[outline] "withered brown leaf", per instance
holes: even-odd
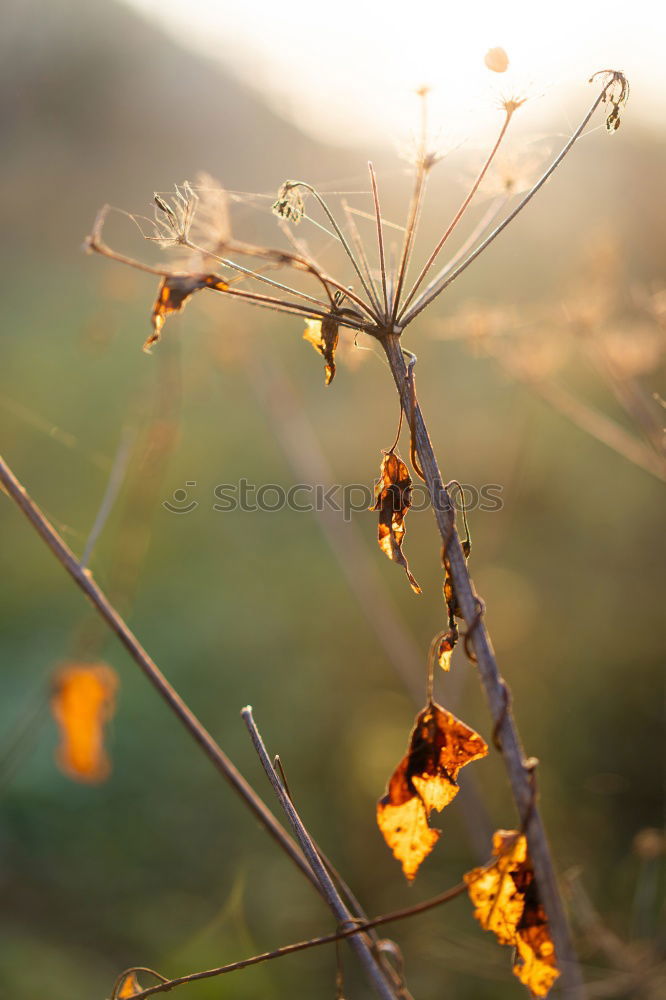
[[[162,329],[167,317],[182,310],[186,303],[195,292],[203,288],[211,288],[221,291],[226,291],[230,286],[218,276],[213,274],[201,274],[197,275],[183,274],[164,277],[160,284],[151,317],[153,332],[144,343],[143,350],[149,353],[153,344],[160,339]]]
[[[452,654],[455,646],[459,637],[458,629],[454,619],[454,622],[449,621],[449,629],[440,635],[437,650],[437,661],[439,666],[446,671],[450,670]]]
[[[500,944],[514,946],[516,950],[513,972],[535,997],[545,997],[560,973],[557,967],[554,945],[550,936],[547,918],[540,900],[525,836],[518,831],[497,830],[493,837],[493,855],[497,861],[490,866],[473,869],[464,876],[470,898],[475,907],[474,915],[484,929],[492,931]]]
[[[449,559],[446,554],[446,550],[443,546],[441,556],[444,573],[443,593],[447,611],[447,630],[442,639],[438,663],[445,670],[449,670],[452,653],[459,638],[459,632],[456,619],[462,617],[455,592]],[[471,548],[468,533],[466,538],[462,543],[464,555],[468,559]]]
[[[303,338],[311,344],[325,360],[325,386],[330,385],[336,373],[335,357],[339,336],[339,322],[335,315],[331,315],[319,320],[307,319]]]
[[[104,746],[104,725],[112,717],[115,707],[115,695],[118,685],[117,675],[111,667],[103,663],[83,663],[71,662],[63,665],[56,674],[51,699],[51,710],[60,729],[61,741],[57,751],[57,762],[62,771],[74,780],[90,783],[97,783],[106,779],[110,772],[110,762]]]
[[[408,880],[414,879],[420,865],[432,850],[440,835],[440,831],[430,828],[428,821],[432,809],[440,811],[453,800],[459,789],[456,779],[461,768],[472,761],[485,756],[488,751],[487,745],[479,735],[442,707],[431,701],[416,717],[407,752],[390,779],[386,794],[379,802],[377,808],[377,822],[386,842],[401,865]]]
[[[421,594],[421,589],[410,570],[402,548],[405,532],[405,517],[411,505],[411,495],[412,481],[406,466],[399,456],[392,451],[384,454],[380,469],[380,478],[376,488],[376,501],[373,509],[379,511],[378,538],[379,546],[389,559],[398,563],[404,568],[413,591],[417,594]]]

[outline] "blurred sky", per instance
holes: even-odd
[[[427,0],[360,2],[353,0],[299,4],[261,0],[240,3],[227,0],[125,0],[186,42],[221,60],[262,92],[278,109],[321,138],[347,143],[405,136],[414,120],[413,88],[426,83],[434,87],[433,116],[452,138],[464,138],[483,123],[483,110],[491,116],[499,91],[512,96],[514,91],[540,95],[554,87],[560,95],[567,84],[582,84],[594,71],[608,67],[624,70],[632,85],[632,114],[647,117],[652,125],[664,122],[662,97],[666,86],[666,6],[645,0],[628,3],[575,0],[559,0],[548,4],[527,0],[513,0],[509,4],[487,0],[464,4]],[[483,65],[484,53],[493,46],[504,46],[512,62],[506,78],[490,73]]]

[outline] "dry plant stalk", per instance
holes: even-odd
[[[508,687],[502,678],[484,621],[484,605],[475,592],[468,569],[469,543],[460,539],[455,522],[455,508],[439,468],[417,396],[414,375],[415,357],[402,348],[401,337],[407,327],[488,247],[530,201],[563,160],[602,103],[608,103],[607,129],[615,132],[630,89],[622,72],[603,70],[601,88],[583,120],[544,173],[494,229],[432,275],[443,248],[460,223],[495,158],[522,99],[512,98],[502,102],[503,117],[497,138],[468,194],[410,285],[408,275],[428,178],[439,157],[429,149],[425,117],[415,163],[414,184],[401,250],[395,270],[387,268],[382,214],[375,171],[369,166],[376,229],[378,269],[370,266],[371,257],[353,224],[349,226],[349,240],[322,195],[307,182],[292,180],[283,183],[274,206],[291,240],[292,252],[235,241],[228,229],[228,219],[216,234],[197,236],[198,193],[188,183],[176,188],[171,198],[155,195],[155,217],[146,238],[194,255],[194,266],[177,270],[149,265],[116,252],[103,241],[102,230],[109,207],[101,210],[86,244],[88,250],[161,278],[152,316],[153,330],[144,347],[148,351],[159,338],[168,315],[180,310],[194,293],[206,289],[271,310],[299,316],[307,322],[307,337],[326,360],[326,384],[332,383],[340,328],[366,332],[383,346],[409,428],[411,467],[427,484],[441,540],[448,625],[458,616],[466,623],[465,650],[477,666],[491,713],[493,742],[503,756],[521,826],[515,834],[525,846],[524,863],[529,868],[531,898],[549,929],[554,976],[559,975],[563,995],[574,999],[585,995],[543,823],[538,809],[533,759],[526,759],[511,711]],[[244,715],[269,777],[298,837],[295,844],[171,687],[92,579],[70,552],[3,462],[0,475],[5,488],[216,766],[242,796],[250,808],[326,900],[338,920],[363,922],[334,936],[351,936],[379,996],[408,997],[404,983],[363,933],[372,923],[340,902],[340,891],[269,760],[247,710]],[[435,741],[426,754],[418,741],[409,745],[407,786],[429,811],[451,801],[445,783],[454,782],[458,767],[485,752],[483,740],[432,701],[432,655],[426,685],[426,716],[440,719],[435,731],[426,719],[426,742]],[[305,217],[306,199],[311,199],[324,214],[358,279],[360,292],[324,271],[288,228]],[[406,568],[401,548],[411,481],[404,462],[383,465],[384,486],[378,497],[381,548]],[[278,268],[316,280],[316,295],[268,275]],[[384,491],[398,493],[398,515],[390,517],[384,509]],[[137,995],[146,995],[191,980],[194,976],[157,985]],[[528,977],[525,982],[536,996],[545,996],[548,988]],[[471,734],[460,743],[467,760],[456,758],[459,733]],[[448,648],[454,646],[458,627],[446,633]],[[251,268],[239,263],[230,253],[257,263]],[[445,667],[451,650],[440,645]],[[475,743],[471,753],[465,744],[468,739]]]

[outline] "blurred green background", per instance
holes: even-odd
[[[366,159],[374,157],[389,218],[402,219],[409,178],[392,149],[326,149],[278,118],[222,69],[190,53],[120,5],[9,1],[3,9],[0,37],[0,119],[5,140],[0,169],[4,248],[1,399],[4,456],[76,552],[82,552],[122,439],[133,448],[123,488],[90,564],[156,661],[258,791],[272,801],[238,713],[249,702],[272,752],[280,752],[297,805],[313,834],[373,915],[441,892],[487,855],[491,829],[516,823],[502,764],[495,752],[462,775],[463,793],[441,817],[442,840],[410,889],[374,825],[375,803],[407,743],[429,641],[443,622],[438,540],[429,512],[410,514],[405,551],[425,593],[419,599],[376,547],[376,515],[363,511],[333,525],[337,554],[316,515],[296,511],[216,513],[214,487],[241,480],[290,486],[323,456],[331,482],[371,484],[395,432],[397,409],[387,367],[373,346],[344,340],[336,382],[325,391],[321,361],[301,339],[300,321],[240,307],[206,292],[169,323],[152,356],[142,354],[156,281],[79,251],[102,202],[148,212],[152,193],[205,169],[234,191],[269,193],[287,177],[303,176],[329,190],[367,190]],[[646,424],[621,403],[637,391],[659,427],[666,253],[665,136],[644,128],[629,106],[617,137],[598,130],[584,140],[525,214],[408,333],[406,345],[418,353],[418,389],[446,477],[502,487],[502,511],[471,513],[473,570],[528,754],[537,755],[542,806],[560,871],[575,869],[608,927],[652,965],[663,950],[663,869],[658,838],[651,854],[635,835],[663,825],[663,486],[657,477],[570,423],[538,390],[553,382],[619,424],[647,454]],[[107,997],[121,968],[144,964],[170,976],[216,965],[332,929],[331,915],[214,771],[113,638],[96,627],[84,600],[16,509],[5,498],[1,506],[3,550],[0,870],[2,995],[17,1000]],[[418,998],[519,996],[508,954],[476,927],[465,898],[386,931],[402,948],[409,987]],[[113,775],[100,786],[77,785],[59,772],[53,759],[58,736],[47,707],[56,665],[78,654],[107,660],[121,676],[118,710],[107,734]],[[186,998],[333,996],[335,952],[319,949],[179,991]],[[479,157],[463,147],[437,168],[421,236],[427,248],[457,205]],[[490,739],[485,700],[472,668],[458,650],[451,676],[437,679],[437,698]],[[232,206],[237,237],[279,239],[267,200],[245,199]],[[602,979],[611,964],[587,934],[578,935],[587,975]],[[174,515],[161,504],[186,484],[197,509]],[[352,958],[345,957],[349,997],[370,993]],[[109,242],[136,250],[129,222],[110,224]],[[574,122],[592,98],[582,89],[563,98]],[[647,986],[620,986],[609,996],[657,996],[650,973]],[[401,634],[400,652],[380,640],[383,614]],[[536,114],[528,123],[557,146],[556,130]],[[602,377],[599,354],[612,360],[613,380]]]

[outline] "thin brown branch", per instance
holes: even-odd
[[[303,853],[175,690],[162,673],[94,580],[91,571],[82,567],[70,549],[32,499],[0,455],[0,480],[7,493],[20,509],[59,562],[89,600],[102,618],[115,634],[153,686],[198,744],[208,758],[242,799],[261,824],[319,892],[319,883]]]
[[[501,675],[470,576],[463,548],[455,526],[455,508],[444,484],[418,400],[414,399],[414,428],[417,452],[424,472],[439,532],[446,549],[457,600],[464,618],[497,735],[515,803],[528,840],[530,854],[544,907],[546,911],[562,977],[563,994],[570,1000],[578,1000],[584,996],[582,980],[544,826],[534,798],[531,770],[525,757],[516,724],[507,701],[507,686]],[[408,413],[411,406],[407,368],[398,336],[386,335],[383,344],[399,395]]]
[[[222,288],[211,287],[209,290],[235,298],[242,299],[252,304],[280,312],[299,315],[304,318],[323,319],[329,315],[328,309],[322,304],[323,308],[318,308],[255,292],[227,286],[223,277],[217,276],[226,287]],[[103,241],[100,233],[109,206],[105,206],[98,214],[92,231],[84,243],[85,248],[88,252],[95,253],[138,270],[167,279],[182,274],[171,269],[156,268],[114,250]],[[339,311],[339,324],[352,329],[375,330],[375,324],[363,321],[362,316],[342,307]],[[332,284],[341,289],[348,298],[359,303],[363,307],[365,312],[371,315],[366,305],[345,287],[330,279]],[[249,276],[264,281],[264,276],[259,273],[237,267]],[[273,251],[267,251],[258,255],[265,259],[267,252],[271,260]],[[310,271],[310,265],[304,260],[303,270]],[[284,253],[285,258],[297,259],[292,255]],[[301,294],[294,290],[290,290],[290,294]],[[324,275],[321,280],[327,280]]]
[[[139,1000],[155,994],[169,991],[173,988],[200,980],[212,978],[312,948],[337,942],[366,932],[389,923],[396,922],[415,916],[442,905],[465,894],[468,888],[466,883],[462,882],[452,888],[416,905],[391,912],[337,932],[308,939],[222,966],[165,981],[135,994],[132,1000]],[[134,970],[127,969],[122,976]]]
[[[257,280],[314,304],[320,308],[327,309],[327,304],[320,299],[269,277],[263,273],[243,266],[232,260],[187,240],[182,244],[194,252],[198,253],[204,257],[209,257],[244,276]],[[326,283],[322,283],[329,297],[329,305],[333,305],[333,298]],[[315,268],[311,268],[311,273],[319,275]]]

